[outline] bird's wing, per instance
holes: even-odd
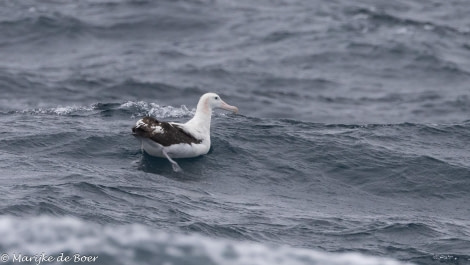
[[[138,137],[148,138],[164,146],[169,146],[175,144],[184,144],[201,143],[201,141],[193,136],[185,130],[178,124],[158,121],[157,119],[150,117],[145,117],[140,119],[132,129],[133,134]]]

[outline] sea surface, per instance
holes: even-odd
[[[156,0],[0,0],[0,262],[7,264],[38,264],[38,258],[49,256],[52,260],[39,260],[40,264],[272,265],[276,264],[423,265],[470,264],[470,0],[353,0],[349,1],[291,0]],[[212,91],[240,109],[238,115],[217,110],[212,117],[212,146],[209,154],[191,159],[177,159],[184,172],[174,172],[169,161],[142,154],[139,141],[132,136],[131,128],[139,118],[148,115],[166,121],[187,122],[193,115],[200,95]],[[77,263],[74,254],[86,259]]]

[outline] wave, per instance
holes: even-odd
[[[197,265],[220,264],[243,265],[247,264],[260,265],[290,264],[361,265],[400,265],[411,264],[385,258],[368,256],[358,253],[329,253],[306,249],[300,249],[283,246],[272,246],[249,242],[222,240],[209,238],[196,234],[173,234],[154,230],[146,226],[134,224],[122,225],[101,225],[67,217],[53,217],[45,216],[26,218],[19,218],[3,215],[0,219],[0,235],[2,239],[0,246],[3,252],[10,256],[10,265],[14,255],[30,256],[43,254],[57,258],[60,254],[72,257],[77,254],[83,257],[97,257],[98,264],[153,264],[157,261],[161,264],[192,264]]]
[[[362,20],[366,19],[372,21],[367,25],[374,29],[380,29],[380,27],[384,25],[391,26],[389,25],[398,26],[419,28],[426,31],[435,31],[440,34],[447,34],[445,35],[453,34],[468,35],[470,31],[462,28],[454,27],[453,25],[442,23],[444,22],[439,23],[436,19],[432,20],[421,19],[407,17],[400,11],[396,9],[396,13],[392,12],[386,12],[385,10],[372,7],[354,7],[346,10],[346,14],[350,15],[357,19]]]
[[[78,36],[93,27],[88,24],[76,18],[57,13],[50,15],[43,15],[21,18],[9,21],[0,21],[0,31],[3,36],[0,41],[0,45],[6,45],[13,46],[19,44],[30,44],[34,42],[50,38],[52,36],[58,36],[72,38]]]
[[[117,113],[126,114],[130,115],[130,118],[135,118],[143,116],[153,116],[159,118],[174,118],[189,117],[194,115],[195,109],[190,110],[184,105],[179,106],[181,107],[164,106],[154,103],[142,101],[128,101],[124,103],[96,103],[86,106],[80,106],[76,105],[68,106],[60,106],[48,108],[38,108],[15,111],[9,111],[8,114],[19,114],[42,115],[77,116],[86,116],[99,114],[106,115],[113,115]]]
[[[92,111],[95,110],[95,106],[91,105],[93,106],[59,106],[52,108],[41,108],[31,109],[19,111],[15,111],[14,113],[25,114],[35,114],[33,115],[42,114],[63,115],[68,115],[75,114]]]
[[[194,34],[198,32],[203,32],[218,25],[219,19],[215,13],[210,13],[205,10],[205,3],[193,1],[184,3],[160,2],[156,4],[150,1],[123,1],[119,3],[113,2],[84,3],[80,5],[64,5],[61,10],[46,3],[37,3],[26,6],[19,4],[8,5],[2,8],[23,11],[11,14],[0,19],[0,32],[4,38],[0,38],[0,45],[14,45],[23,43],[30,44],[36,41],[49,41],[53,36],[62,39],[75,40],[80,37],[87,38],[91,36],[98,38],[120,39],[124,36],[131,38],[154,38],[156,31],[171,34],[175,32],[183,32],[187,34]]]
[[[309,182],[314,181],[311,177],[311,172],[324,172],[342,182],[383,197],[394,197],[400,194],[416,197],[454,198],[459,197],[467,197],[463,188],[468,182],[468,174],[470,169],[468,152],[455,146],[464,146],[470,138],[468,132],[470,122],[443,124],[402,123],[394,124],[331,124],[304,122],[296,120],[257,118],[240,115],[235,115],[228,119],[216,119],[229,114],[216,112],[214,116],[219,126],[225,130],[215,129],[213,133],[214,146],[219,146],[228,153],[219,153],[219,158],[228,163],[234,154],[244,154],[237,157],[239,161],[254,169],[260,165],[255,162],[253,154],[263,161],[263,167],[275,177],[280,172],[286,172],[284,181],[291,181],[290,177],[292,172]],[[128,137],[130,129],[137,118],[148,115],[159,119],[185,121],[194,115],[195,109],[189,109],[183,105],[179,107],[161,105],[144,101],[128,101],[120,103],[97,103],[85,106],[64,106],[11,111],[2,115],[12,115],[8,119],[18,120],[18,115],[42,115],[51,116],[31,125],[36,134],[34,141],[24,141],[30,137],[31,130],[25,131],[24,135],[18,134],[3,143],[10,148],[26,148],[29,144],[44,151],[56,152],[41,145],[51,146],[52,138],[60,140],[75,152],[63,151],[72,156],[88,156],[85,151],[94,149],[95,155],[110,155],[110,153],[95,150],[94,146],[107,150],[107,145],[118,145]],[[284,147],[285,156],[279,157],[277,149],[272,149],[275,145]],[[62,124],[75,124],[72,129],[63,128]],[[153,167],[148,168],[144,162],[143,171],[152,171]],[[59,124],[54,116],[60,116],[64,118]],[[272,181],[279,181],[278,177],[268,178]],[[299,167],[288,161],[298,161]]]
[[[175,118],[186,117],[194,115],[195,109],[189,110],[184,104],[179,107],[167,106],[161,106],[155,103],[150,103],[142,101],[134,102],[136,101],[129,101],[119,106],[119,108],[129,110],[133,113],[133,117],[146,116],[150,116],[164,118],[171,118],[169,117]]]

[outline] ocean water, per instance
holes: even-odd
[[[372,0],[335,1],[267,0],[255,1],[201,0],[80,0],[1,0],[0,7],[0,195],[0,262],[7,264],[38,264],[38,257],[49,257],[53,260],[39,260],[41,264],[241,264],[424,264],[470,264],[470,17],[470,1]],[[142,154],[138,140],[131,135],[131,128],[140,117],[147,115],[167,121],[184,122],[193,116],[199,96],[209,91],[219,93],[227,103],[240,107],[239,115],[216,110],[212,122],[212,147],[210,153],[199,158],[177,160],[184,172],[174,173],[168,161]]]

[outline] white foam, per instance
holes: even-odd
[[[76,112],[82,112],[91,111],[95,109],[94,105],[88,106],[78,106],[75,105],[71,106],[60,106],[52,108],[38,108],[34,109],[18,111],[18,113],[29,114],[48,114],[63,115],[67,115]]]
[[[182,117],[191,116],[195,114],[195,109],[189,110],[184,104],[179,107],[167,106],[161,106],[155,103],[150,103],[142,101],[129,101],[118,106],[117,109],[122,109],[130,111],[132,114],[132,118],[140,117],[145,116],[151,116],[164,119],[169,118],[178,118]],[[85,106],[79,106],[75,105],[69,106],[60,106],[49,108],[41,108],[29,109],[17,111],[17,113],[28,114],[38,114],[61,115],[68,115],[73,113],[82,112],[86,112],[95,111],[100,108],[98,103]]]
[[[335,265],[402,265],[407,264],[395,260],[384,258],[367,256],[359,253],[351,253],[341,254],[321,252],[316,250],[300,249],[284,246],[271,246],[257,243],[233,241],[208,238],[200,235],[191,235],[171,234],[155,230],[142,225],[101,225],[67,217],[60,218],[43,216],[29,219],[4,216],[0,218],[0,247],[4,253],[40,254],[55,255],[62,252],[77,253],[84,255],[108,255],[116,258],[117,264],[138,264],[141,259],[158,260],[162,264],[208,264],[241,265],[249,264],[256,265],[295,265],[312,264]],[[139,257],[140,253],[146,253],[147,257]]]
[[[131,110],[133,113],[133,118],[137,117],[146,116],[151,116],[159,118],[177,118],[194,115],[196,109],[189,110],[184,104],[179,107],[167,106],[161,106],[155,103],[150,103],[142,101],[136,101],[138,102],[131,101],[127,101],[118,108]]]

